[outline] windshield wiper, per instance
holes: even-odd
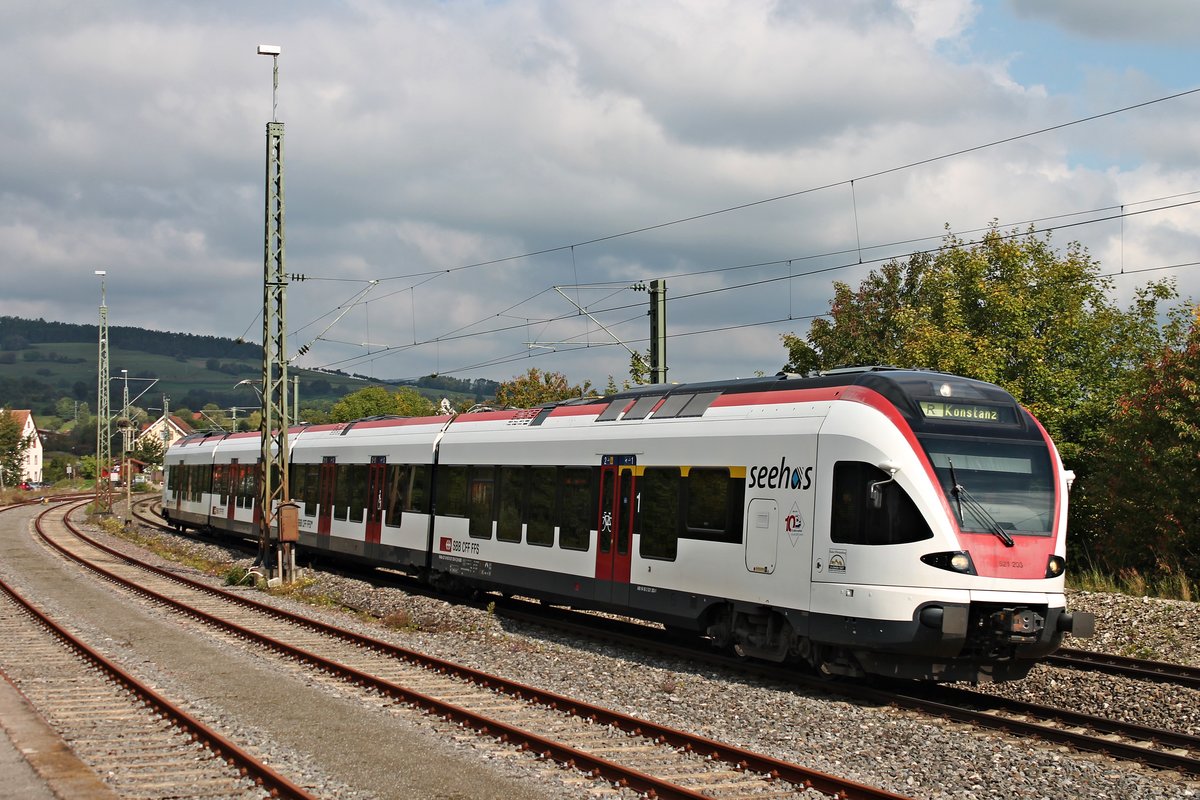
[[[951,492],[958,504],[958,513],[960,525],[964,524],[962,508],[965,503],[969,511],[979,520],[983,521],[990,532],[998,536],[1006,547],[1015,547],[1015,542],[1012,538],[986,509],[957,481],[952,460],[949,464],[950,475],[953,486]]]

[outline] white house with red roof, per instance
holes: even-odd
[[[134,447],[139,442],[147,438],[156,439],[168,447],[173,444],[179,439],[194,432],[193,428],[181,418],[175,415],[164,415],[154,421],[143,426],[136,436]]]
[[[41,482],[43,478],[43,472],[44,454],[42,442],[38,434],[31,410],[25,409],[16,409],[10,411],[21,431],[20,435],[23,441],[28,438],[30,444],[24,451],[21,464],[21,480],[30,483]]]

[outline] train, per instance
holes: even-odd
[[[871,367],[709,382],[653,385],[521,409],[485,409],[423,417],[379,417],[334,424],[297,424],[288,431],[290,499],[297,507],[300,553],[397,568],[439,587],[528,596],[545,603],[626,615],[694,634],[745,657],[802,664],[826,676],[982,682],[1019,679],[1070,636],[1092,636],[1093,616],[1065,608],[1068,472],[1044,427],[1003,388],[980,381],[932,371]],[[208,432],[182,438],[166,452],[162,515],[176,527],[253,536],[259,527],[257,487],[261,434]]]

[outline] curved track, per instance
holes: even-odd
[[[735,659],[686,644],[663,643],[661,631],[626,623],[514,601],[498,604],[498,613],[533,624],[545,625],[583,636],[601,636],[619,642],[764,677],[785,684],[799,685],[864,701],[903,708],[955,721],[1063,744],[1079,749],[1200,777],[1200,737],[1137,725],[1068,709],[1010,700],[954,687],[901,683],[885,689],[853,682],[832,682],[787,668]]]
[[[312,798],[308,793],[232,741],[213,730],[66,629],[1,579],[0,636],[14,660],[0,658],[0,665],[42,715],[69,741],[73,750],[100,775],[107,775],[109,784],[121,797],[263,797]]]
[[[844,798],[896,798],[900,796],[739,748],[464,667],[263,604],[239,593],[220,590],[117,553],[77,530],[45,533],[44,538],[60,552],[126,588],[291,659],[472,728],[481,733],[600,779],[658,798],[798,797],[813,789]]]
[[[552,627],[586,637],[603,636],[627,644],[762,676],[785,683],[797,684],[866,701],[899,707],[985,728],[1037,738],[1193,776],[1200,776],[1200,737],[1045,705],[1018,701],[949,686],[899,684],[886,690],[855,683],[833,683],[789,669],[731,658],[689,643],[669,644],[662,642],[661,631],[638,624],[627,624],[588,614],[506,599],[497,603],[497,612],[524,622]],[[1111,673],[1193,687],[1200,683],[1200,669],[1064,649],[1048,661],[1054,666]]]

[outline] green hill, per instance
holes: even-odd
[[[127,371],[131,401],[144,409],[162,409],[165,394],[172,409],[184,407],[195,410],[212,403],[221,408],[257,406],[257,398],[251,388],[234,386],[243,379],[261,382],[261,345],[217,337],[152,331],[127,327],[109,328],[110,406],[115,409],[122,407],[123,369]],[[72,401],[86,403],[94,414],[97,403],[98,327],[0,316],[0,406],[32,409],[36,417],[54,417]],[[298,376],[301,407],[326,408],[344,395],[372,385],[395,386],[395,382],[376,380],[362,375],[291,368],[288,374]],[[485,399],[495,394],[495,382],[460,380],[431,376],[416,383],[417,390],[435,401],[446,396],[456,403],[467,398]]]

